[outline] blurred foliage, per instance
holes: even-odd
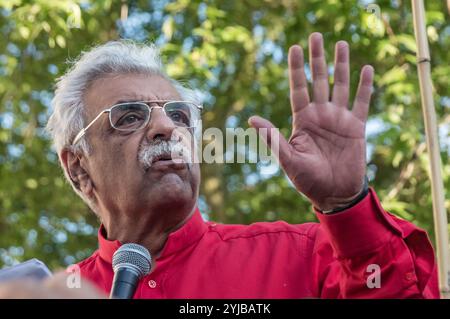
[[[257,114],[267,117],[288,137],[290,130],[290,114],[286,57],[289,46],[298,43],[306,48],[309,34],[317,30],[324,34],[331,75],[334,43],[342,39],[348,41],[351,47],[351,76],[354,94],[360,68],[365,64],[372,64],[376,71],[375,95],[371,107],[371,116],[367,127],[368,149],[368,175],[386,209],[424,228],[433,236],[432,204],[417,72],[410,0],[377,1],[381,15],[379,19],[365,8],[369,1],[229,0],[128,1],[98,0],[64,0],[52,1],[0,0],[0,267],[35,257],[55,268],[73,263],[89,256],[96,247],[97,220],[65,181],[56,156],[43,129],[50,113],[49,107],[55,79],[64,73],[67,67],[65,63],[93,45],[121,37],[160,44],[169,75],[206,93],[204,127],[247,127],[246,121],[250,115]],[[247,223],[282,219],[292,223],[315,221],[309,202],[296,192],[280,169],[261,164],[203,164],[200,207],[211,219],[227,223]],[[432,58],[432,72],[436,106],[440,127],[445,188],[450,190],[450,91],[450,36],[449,16],[443,1],[426,1],[427,28]],[[446,197],[446,208],[450,209],[450,200]]]

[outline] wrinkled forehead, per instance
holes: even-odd
[[[109,75],[99,78],[92,82],[84,96],[85,114],[91,117],[94,116],[103,110],[110,107],[115,104],[128,101],[171,100],[180,100],[181,97],[173,85],[166,79],[158,75],[132,74],[122,74],[118,75]]]

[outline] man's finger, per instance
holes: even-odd
[[[349,87],[349,48],[347,42],[343,41],[336,42],[335,54],[334,83],[333,89],[332,102],[336,105],[340,107],[348,107]]]
[[[367,65],[362,68],[360,76],[360,80],[353,107],[352,113],[359,119],[364,122],[366,122],[368,114],[370,99],[372,94],[373,88],[373,77],[374,71],[373,66]]]
[[[294,118],[296,113],[308,105],[310,101],[308,91],[308,86],[304,68],[304,58],[303,49],[297,45],[293,45],[289,50],[288,60],[289,68],[290,92],[291,105]]]
[[[318,104],[322,104],[328,102],[329,98],[329,92],[328,73],[327,66],[324,53],[323,43],[323,39],[322,34],[316,32],[312,34],[309,39],[310,63],[312,71],[313,85],[313,98],[314,102]]]
[[[255,128],[260,136],[278,160],[282,164],[289,159],[290,155],[290,149],[291,147],[285,138],[273,124],[269,121],[265,119],[258,116],[251,116],[248,122],[251,127]]]

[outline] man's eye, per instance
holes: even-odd
[[[128,114],[123,116],[117,121],[116,125],[119,126],[126,126],[134,124],[137,122],[138,122],[142,121],[142,117],[137,114],[135,114],[131,113],[133,114]]]
[[[189,126],[190,123],[189,118],[186,114],[180,111],[175,111],[170,113],[170,117],[174,123],[179,124],[177,125]]]

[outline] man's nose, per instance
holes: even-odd
[[[150,120],[147,130],[147,137],[150,142],[156,139],[170,140],[173,132],[176,127],[173,122],[169,117],[165,115],[164,111],[160,108],[155,108],[151,111]]]

